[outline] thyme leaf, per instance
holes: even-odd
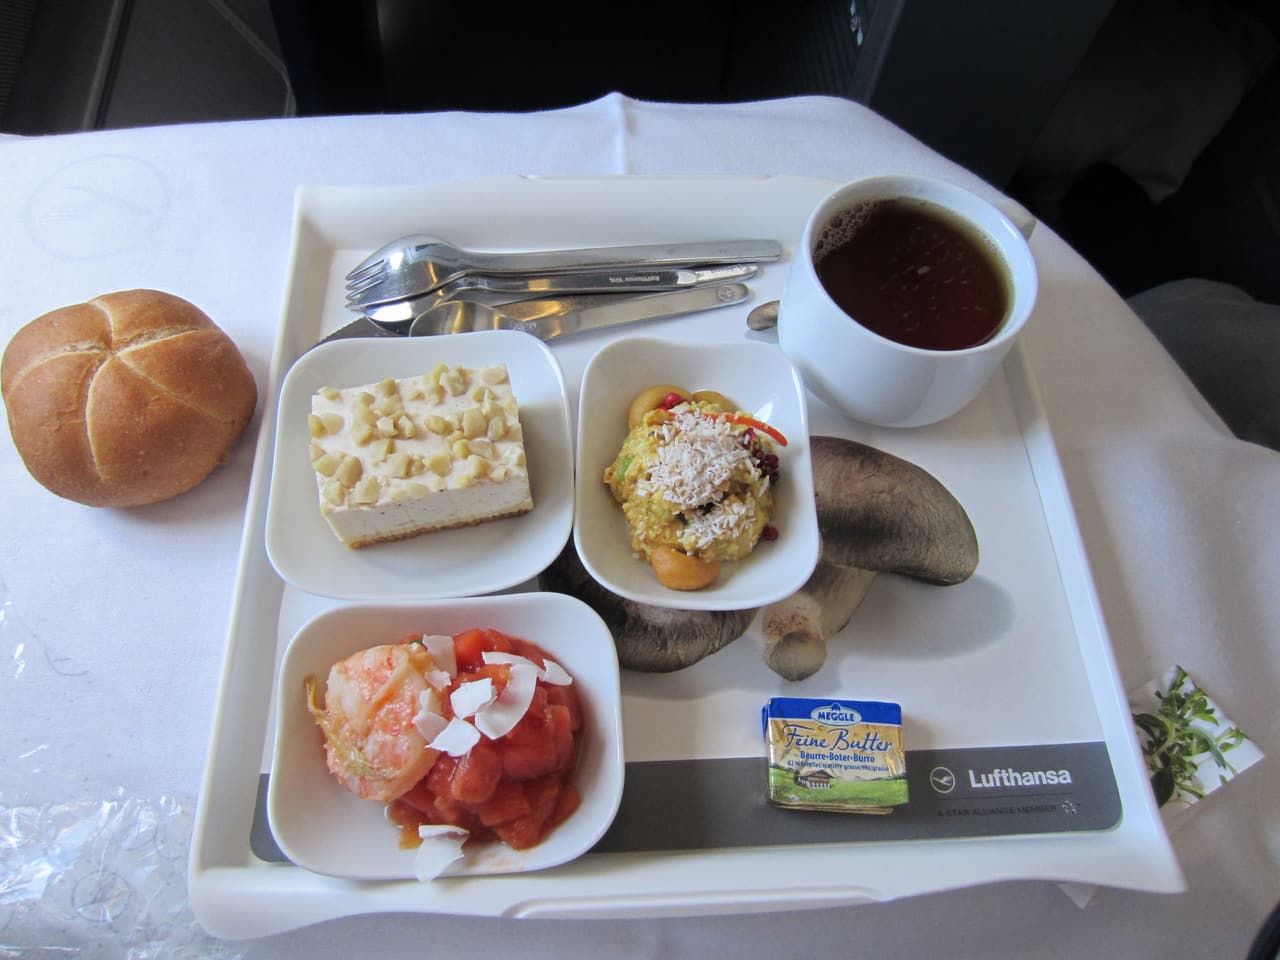
[[[1192,682],[1184,669],[1177,666],[1167,692],[1154,691],[1159,705],[1156,712],[1134,713],[1134,721],[1146,740],[1142,748],[1151,779],[1152,788],[1159,806],[1163,806],[1179,792],[1195,799],[1203,798],[1206,792],[1197,776],[1199,758],[1209,755],[1221,770],[1235,776],[1237,772],[1225,755],[1246,740],[1244,732],[1236,726],[1212,733],[1192,724],[1199,723],[1217,727],[1220,721],[1206,694]],[[1225,783],[1228,778],[1223,772],[1219,779]]]

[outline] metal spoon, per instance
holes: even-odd
[[[740,303],[749,297],[750,289],[744,284],[734,282],[650,295],[632,296],[604,295],[552,298],[494,306],[471,301],[453,300],[439,304],[419,316],[410,327],[410,336],[429,336],[502,329],[523,331],[547,340],[589,330],[678,315]]]
[[[774,328],[777,324],[780,305],[780,300],[771,300],[758,305],[751,310],[746,318],[749,329],[760,331]]]
[[[430,235],[412,235],[389,243],[365,259],[347,275],[347,300],[354,305],[370,305],[427,293],[462,276],[506,276],[535,273],[560,273],[623,267],[641,269],[663,267],[775,261],[782,257],[782,245],[776,241],[755,239],[633,245],[518,253],[495,253],[464,250]]]

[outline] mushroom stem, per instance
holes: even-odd
[[[896,573],[937,585],[958,584],[972,575],[979,561],[977,536],[963,507],[940,481],[918,465],[867,445],[835,436],[814,436],[811,443],[818,524],[822,540],[821,558],[811,577],[797,593],[766,608],[762,619],[765,664],[787,680],[800,680],[812,675],[825,663],[828,639],[843,630],[860,604],[877,572]]]
[[[758,608],[730,611],[711,611],[672,609],[639,603],[619,596],[600,585],[584,570],[571,539],[558,558],[540,577],[542,589],[568,594],[588,604],[603,620],[613,636],[620,664],[625,669],[646,672],[671,672],[685,668],[714,653],[742,635],[754,619]]]
[[[809,580],[794,594],[765,608],[762,620],[765,664],[785,679],[795,681],[807,678],[821,668],[826,658],[827,640],[845,627],[862,601],[876,575],[875,571],[838,565],[821,559]]]

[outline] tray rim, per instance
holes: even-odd
[[[1107,842],[1119,829],[1096,834],[909,841],[875,844],[893,851],[894,867],[870,886],[850,880],[845,844],[767,848],[771,868],[763,879],[750,869],[763,848],[682,852],[675,854],[592,854],[543,874],[485,879],[498,894],[482,909],[472,902],[456,902],[414,881],[363,887],[313,874],[297,866],[262,862],[248,849],[262,750],[246,751],[228,728],[257,729],[264,744],[275,671],[261,670],[245,640],[265,618],[274,635],[285,587],[266,559],[264,522],[280,386],[297,349],[290,317],[309,309],[318,314],[324,291],[298,281],[300,265],[325,248],[317,228],[308,221],[307,203],[324,194],[392,198],[468,185],[492,190],[538,180],[552,182],[689,181],[726,187],[771,181],[795,184],[822,194],[839,185],[835,180],[784,175],[732,176],[642,176],[618,174],[577,177],[505,176],[409,187],[300,186],[296,191],[282,320],[272,351],[266,396],[249,487],[227,642],[188,861],[188,894],[197,919],[211,935],[229,939],[259,937],[355,914],[391,912],[543,918],[678,917],[845,906],[1007,880],[1045,879],[1094,883],[1098,862],[1132,859],[1134,853]],[[1123,817],[1146,834],[1151,880],[1113,885],[1173,894],[1185,889],[1185,880],[1140,772],[1141,755],[1059,457],[1025,353],[1015,344],[1001,369],[1010,389],[1059,568],[1076,586],[1064,588],[1124,809]],[[1048,842],[1067,854],[1052,874],[991,864],[976,879],[971,858],[989,843],[1029,847]],[[250,695],[250,709],[229,710],[229,694]],[[611,882],[602,887],[593,865],[607,857]],[[598,893],[563,895],[586,880]],[[928,869],[930,882],[923,886],[911,880],[911,872]],[[680,882],[671,883],[673,864]]]

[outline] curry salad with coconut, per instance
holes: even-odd
[[[786,438],[777,430],[736,408],[726,397],[713,391],[689,391],[674,385],[658,385],[640,393],[627,412],[629,431],[617,457],[606,469],[603,476],[629,525],[633,552],[650,564],[662,585],[675,590],[698,590],[711,585],[719,576],[722,563],[740,560],[749,555],[761,539],[774,540],[778,533],[771,523],[780,465],[776,447],[786,446]]]

